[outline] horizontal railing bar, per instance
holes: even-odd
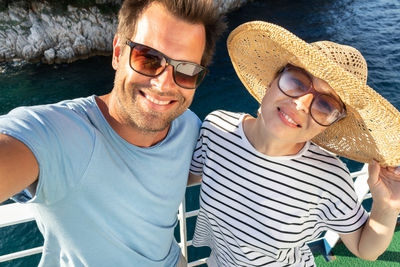
[[[43,250],[43,246],[39,247],[38,247],[21,251],[4,255],[0,256],[0,262],[3,262],[17,259],[41,253]]]
[[[7,204],[0,206],[0,228],[8,226],[26,222],[33,221],[34,217],[30,209],[31,209],[30,204],[25,204],[14,203],[10,204]]]
[[[188,263],[187,266],[190,267],[198,266],[202,264],[206,264],[207,258],[202,258],[204,259],[201,259]]]
[[[368,169],[366,168],[364,169],[363,169],[359,171],[354,172],[350,174],[351,178],[354,178],[359,176],[364,175],[368,173]]]
[[[195,210],[187,212],[186,213],[186,218],[188,218],[193,217],[198,215],[199,211],[199,209]]]

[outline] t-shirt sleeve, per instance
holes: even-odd
[[[334,231],[341,234],[351,233],[357,230],[364,225],[368,218],[368,214],[359,202],[355,202],[351,208],[346,208],[342,209],[344,216],[339,216],[335,218],[331,218],[327,223],[329,228]]]
[[[192,156],[192,159],[190,167],[190,172],[195,175],[200,176],[202,175],[203,159],[201,151],[202,144],[202,140],[199,136],[199,138],[197,141],[196,148],[195,146],[194,152]]]
[[[358,197],[354,189],[354,183],[348,171],[346,175],[342,175],[342,180],[336,182],[341,190],[330,195],[325,198],[325,206],[329,208],[322,214],[326,217],[326,223],[329,229],[341,234],[351,233],[357,230],[364,225],[368,218],[368,214],[362,205],[358,200]],[[340,160],[341,168],[347,168]]]
[[[190,167],[190,172],[195,175],[200,176],[202,175],[203,165],[204,158],[203,151],[203,140],[204,130],[205,129],[201,128],[199,136],[197,140],[196,146],[195,146]]]
[[[29,195],[27,190],[25,190],[15,197],[18,201],[27,202],[40,202],[48,204],[57,201],[65,196],[66,192],[77,185],[87,165],[93,150],[95,138],[93,132],[76,113],[65,106],[45,105],[46,106],[22,107],[13,110],[8,114],[0,117],[0,133],[8,135],[17,139],[25,144],[33,153],[39,165],[39,176],[35,194],[29,201]]]

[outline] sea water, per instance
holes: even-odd
[[[318,0],[302,0],[298,1],[284,0],[261,0],[249,2],[241,8],[228,14],[229,29],[218,43],[215,57],[208,76],[204,82],[197,90],[191,109],[202,119],[210,112],[216,109],[222,109],[249,113],[254,115],[259,104],[250,96],[239,81],[231,64],[226,48],[226,39],[229,32],[242,23],[254,20],[262,20],[281,25],[308,42],[328,40],[353,46],[363,54],[368,64],[369,73],[368,84],[391,102],[396,108],[400,109],[400,26],[400,2],[396,0],[378,0],[374,1],[352,0],[338,0],[334,1]],[[111,57],[95,57],[70,64],[49,65],[12,63],[0,64],[0,115],[18,106],[52,103],[65,99],[70,99],[94,94],[101,95],[110,91],[113,86],[114,72],[111,66]],[[34,222],[30,222],[0,229],[0,255],[9,253],[42,245],[43,240]],[[37,255],[9,262],[0,263],[0,267],[17,266],[36,266],[41,256]],[[198,187],[187,189],[186,197],[188,210],[198,208]],[[189,261],[208,255],[208,249],[189,248]],[[188,238],[192,239],[195,217],[188,220]],[[351,171],[359,169],[361,164],[346,160]],[[177,230],[175,235],[179,241],[179,235]]]

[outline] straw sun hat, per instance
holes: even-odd
[[[255,21],[239,25],[229,36],[227,42],[229,54],[236,72],[243,84],[254,98],[260,102],[279,69],[289,63],[302,68],[317,77],[324,80],[331,86],[346,105],[348,115],[345,119],[333,124],[311,141],[338,155],[362,162],[368,162],[373,159],[377,160],[380,164],[392,166],[400,165],[400,113],[389,102],[367,85],[367,64],[361,53],[352,47],[338,44],[327,41],[322,41],[309,44],[283,28],[270,23],[259,21]]]

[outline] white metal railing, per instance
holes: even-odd
[[[14,203],[12,204],[8,204],[0,206],[0,228],[18,224],[26,222],[33,221],[34,219],[33,215],[30,208],[30,204],[24,204]],[[34,248],[25,250],[0,256],[0,262],[10,261],[11,260],[28,256],[36,254],[41,253],[43,247]]]
[[[0,228],[31,221],[35,220],[30,209],[30,204],[22,204],[14,203],[0,206]],[[192,245],[192,240],[188,240],[187,235],[186,219],[197,216],[199,210],[195,210],[186,212],[186,202],[184,198],[179,208],[178,216],[180,232],[180,246],[183,254],[188,260],[188,252],[187,248]],[[368,174],[368,166],[366,163],[361,171],[355,172],[351,174],[353,178],[356,178],[354,184],[359,201],[370,198],[372,196],[367,192],[369,191],[367,182]],[[42,252],[43,247],[37,247],[0,256],[0,262],[8,261],[40,253]],[[328,231],[324,236],[314,241],[323,240],[325,244],[325,252],[328,254],[340,238],[336,233]],[[188,263],[188,267],[198,266],[206,263],[207,258],[203,258]],[[197,184],[190,186],[196,186]]]
[[[186,212],[186,203],[185,196],[179,207],[178,218],[179,222],[180,234],[180,238],[181,240],[179,244],[181,248],[182,252],[186,259],[189,259],[188,254],[187,247],[192,246],[192,240],[188,240],[187,237],[187,233],[186,220],[191,217],[197,216],[199,211],[198,209],[196,210]],[[195,261],[190,262],[189,261],[187,266],[190,267],[201,265],[206,263],[207,258],[202,258],[204,259],[199,259]],[[200,184],[193,184],[189,186],[187,187],[190,187],[195,186]]]

